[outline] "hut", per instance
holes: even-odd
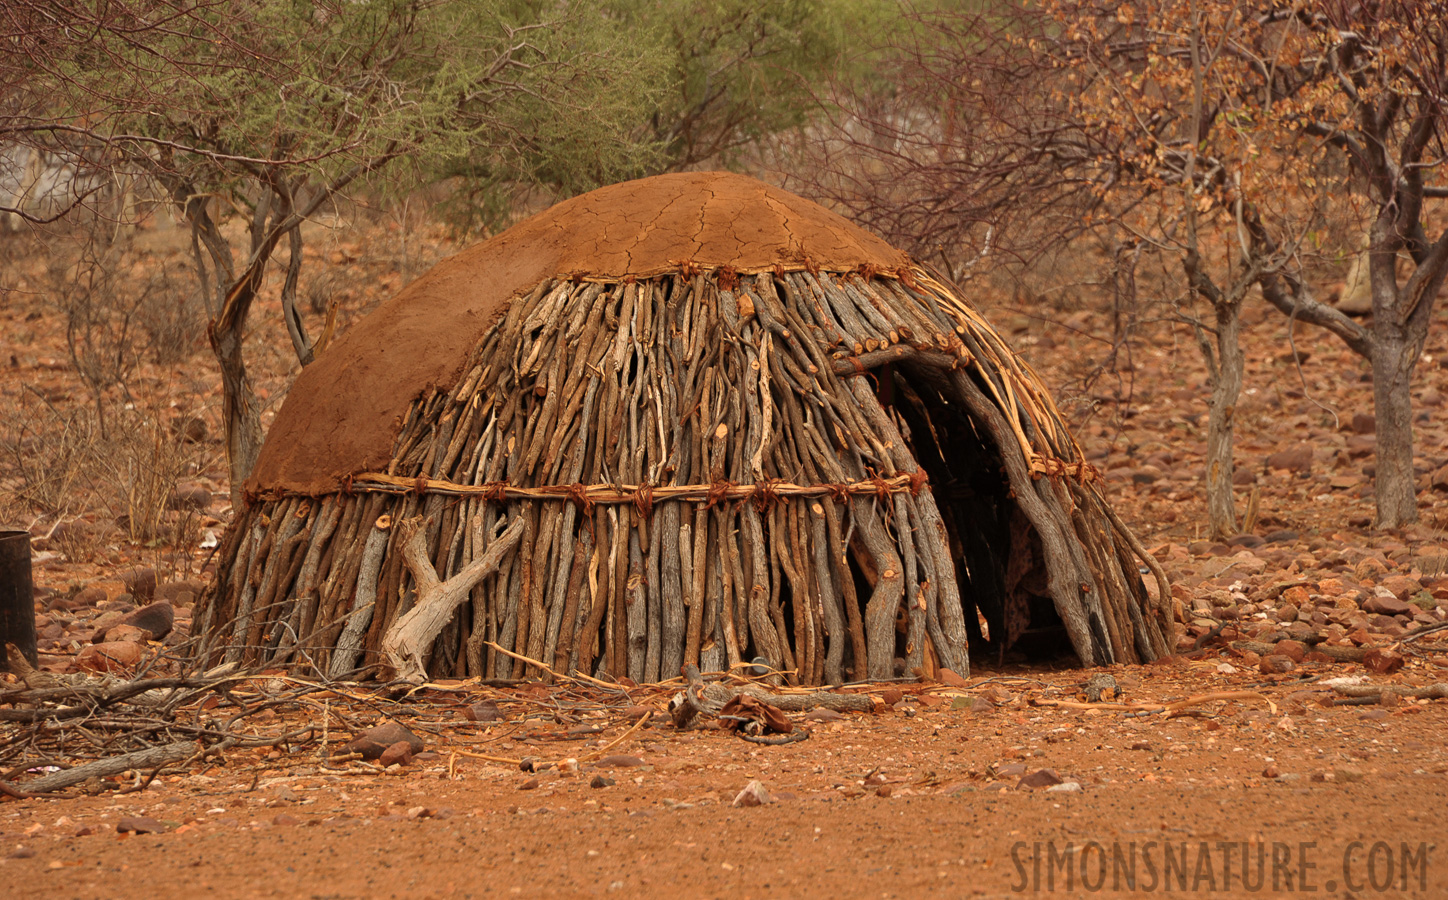
[[[1162,570],[1104,501],[1100,482],[1037,376],[946,279],[822,206],[749,178],[727,173],[684,173],[618,184],[563,202],[439,264],[356,324],[298,377],[277,416],[220,551],[216,580],[196,616],[210,659],[298,667],[335,679],[369,671],[405,676],[515,678],[563,671],[642,682],[674,677],[686,663],[717,672],[762,659],[799,685],[969,670],[970,653],[1003,651],[1030,629],[1059,628],[1083,665],[1153,660],[1172,646],[1170,593]]]

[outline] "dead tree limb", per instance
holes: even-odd
[[[408,531],[404,543],[404,561],[416,581],[418,593],[415,606],[393,624],[382,640],[383,655],[395,670],[398,679],[420,683],[427,678],[423,653],[452,618],[457,608],[468,599],[472,588],[484,578],[496,571],[504,558],[517,544],[524,529],[524,518],[516,517],[506,530],[490,543],[484,554],[448,580],[441,581],[428,558],[426,531],[419,516],[402,524]]]

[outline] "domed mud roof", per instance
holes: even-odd
[[[297,378],[273,424],[246,490],[320,494],[337,491],[351,474],[385,469],[403,416],[411,402],[428,389],[456,384],[469,351],[516,299],[554,276],[613,281],[692,269],[732,269],[741,273],[800,269],[892,271],[908,264],[907,255],[820,205],[748,177],[724,172],[669,174],[613,185],[567,200],[438,264],[353,326]]]

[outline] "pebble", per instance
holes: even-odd
[[[365,731],[343,747],[343,752],[356,752],[362,754],[364,759],[377,760],[391,747],[401,741],[406,741],[414,755],[424,749],[423,740],[404,726],[394,721],[389,720]]]
[[[378,758],[378,763],[385,767],[396,764],[405,766],[411,763],[413,758],[412,745],[406,740],[399,740],[386,748]]]
[[[1259,666],[1260,671],[1264,674],[1285,674],[1290,672],[1295,668],[1295,664],[1291,658],[1278,652],[1261,658]]]
[[[631,755],[621,754],[612,754],[601,758],[594,763],[595,766],[606,768],[615,767],[635,767],[644,765],[644,761],[640,757]]]
[[[134,610],[123,618],[120,625],[133,627],[149,633],[153,639],[162,639],[170,633],[175,624],[175,610],[171,602],[163,599]]]
[[[1044,787],[1048,788],[1062,784],[1062,779],[1054,770],[1046,768],[1037,770],[1022,777],[1015,787],[1019,788],[1039,788]]]
[[[753,807],[760,806],[771,802],[771,798],[767,790],[759,780],[752,780],[735,797],[732,804],[735,808]]]
[[[91,644],[83,648],[73,661],[70,668],[74,671],[88,671],[102,673],[126,674],[133,670],[144,658],[144,650],[141,645],[133,642],[119,642],[117,643]]]
[[[493,700],[483,700],[464,707],[461,714],[470,721],[485,722],[492,722],[505,720],[506,716]]]
[[[153,818],[144,816],[129,816],[120,818],[115,825],[118,833],[150,834],[155,833],[165,833],[167,829],[165,825]]]

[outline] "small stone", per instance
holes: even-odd
[[[1405,575],[1394,574],[1386,576],[1381,579],[1378,586],[1392,593],[1397,600],[1406,601],[1424,589],[1420,579]]]
[[[1131,750],[1144,751],[1148,751],[1152,748],[1150,742],[1146,741],[1135,741],[1130,746]]]
[[[621,754],[612,754],[601,758],[594,763],[596,766],[605,768],[616,767],[635,767],[644,765],[644,761],[640,757],[631,755]]]
[[[163,599],[137,609],[127,615],[120,624],[135,627],[151,634],[154,640],[164,638],[171,632],[175,621],[175,610],[171,602]]]
[[[1362,412],[1358,412],[1353,415],[1351,422],[1351,427],[1354,432],[1359,435],[1366,435],[1375,434],[1376,426],[1375,416],[1371,414]]]
[[[1298,619],[1299,609],[1295,606],[1289,603],[1277,609],[1276,613],[1276,617],[1279,622],[1286,623],[1294,622]]]
[[[736,795],[731,806],[738,808],[757,807],[771,802],[771,798],[767,790],[759,780],[752,780]]]
[[[120,574],[120,579],[125,586],[128,593],[136,597],[141,602],[149,602],[153,597],[156,589],[157,581],[155,571],[149,567],[134,567]]]
[[[615,784],[615,780],[600,774],[594,775],[589,784],[590,788],[599,789],[608,787]]]
[[[892,707],[901,702],[904,696],[902,692],[897,689],[888,689],[881,693],[881,700],[887,707]]]
[[[1270,455],[1265,462],[1269,469],[1287,470],[1295,473],[1311,469],[1315,451],[1312,446],[1307,444],[1299,444],[1287,449]]]
[[[506,716],[493,700],[483,700],[464,707],[462,713],[465,718],[471,721],[484,722],[504,721]]]
[[[401,724],[389,720],[364,732],[342,748],[344,752],[354,752],[361,753],[364,759],[373,760],[379,759],[386,750],[400,741],[407,742],[413,754],[421,752],[424,748],[423,740]]]
[[[1276,643],[1274,647],[1276,654],[1287,657],[1294,663],[1302,663],[1308,651],[1306,644],[1295,640],[1283,640]]]
[[[1061,784],[1062,780],[1054,770],[1047,768],[1043,768],[1030,773],[1022,777],[1017,784],[1017,788],[1036,788],[1049,787]]]
[[[518,790],[523,791],[528,791],[535,790],[540,786],[541,782],[540,778],[535,777],[527,780],[520,785],[519,784]]]
[[[1276,779],[1280,777],[1280,770],[1274,765],[1269,765],[1262,771],[1262,777],[1268,779]]]
[[[1372,672],[1379,674],[1390,674],[1401,668],[1406,663],[1403,656],[1390,650],[1379,648],[1373,648],[1368,650],[1363,659],[1363,665]]]
[[[32,848],[23,846],[19,846],[8,854],[5,858],[18,860],[34,858],[37,852]]]
[[[103,643],[127,642],[144,643],[154,639],[154,635],[149,631],[127,624],[119,624],[108,630],[104,636]]]
[[[1048,786],[1045,792],[1054,792],[1058,793],[1073,792],[1080,792],[1082,788],[1079,782],[1071,781],[1066,781],[1059,784]]]
[[[163,824],[154,818],[143,816],[128,816],[119,818],[116,824],[116,832],[121,833],[147,834],[160,833],[165,833],[167,829]]]
[[[91,585],[78,591],[70,601],[69,607],[73,610],[96,606],[100,603],[105,602],[108,598],[105,590],[95,585]]]
[[[294,816],[284,813],[280,813],[273,817],[272,822],[272,826],[283,827],[288,827],[295,826],[300,824],[300,820]]]
[[[1340,767],[1334,770],[1334,781],[1339,783],[1358,782],[1362,782],[1364,775],[1360,770],[1348,767]]]
[[[1380,588],[1375,594],[1367,599],[1362,605],[1363,611],[1374,614],[1392,616],[1401,614],[1410,615],[1416,611],[1412,605],[1399,599],[1385,588]]]
[[[954,687],[963,688],[968,686],[968,682],[957,673],[948,668],[941,668],[939,671],[939,680],[943,685]]]
[[[378,758],[378,761],[384,768],[395,764],[406,766],[412,762],[413,754],[411,744],[405,740],[400,740],[387,747]]]
[[[85,647],[78,653],[70,667],[74,671],[85,671],[122,674],[132,672],[145,656],[142,645],[132,642],[111,643],[93,644]]]
[[[1286,655],[1274,653],[1262,658],[1259,665],[1260,671],[1264,674],[1285,674],[1291,672],[1295,667],[1293,660]]]

